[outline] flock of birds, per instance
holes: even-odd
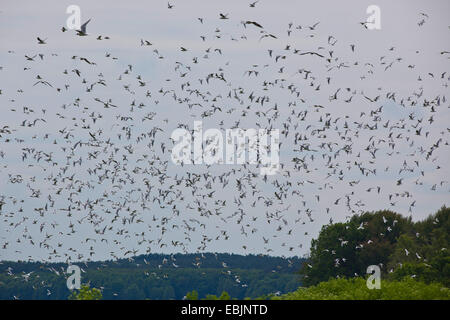
[[[449,105],[446,97],[450,76],[446,70],[421,71],[412,58],[403,58],[395,47],[388,47],[381,57],[359,57],[357,42],[341,45],[343,41],[323,32],[320,21],[305,25],[288,22],[282,35],[266,30],[262,23],[253,20],[235,21],[231,14],[218,12],[216,17],[200,17],[196,22],[206,29],[200,36],[202,49],[180,45],[175,60],[153,41],[142,38],[135,46],[147,51],[149,64],[163,68],[157,79],[144,77],[137,66],[109,52],[99,57],[41,51],[19,54],[12,50],[7,52],[18,61],[15,65],[1,65],[0,75],[4,80],[7,72],[15,73],[21,80],[14,91],[3,81],[0,96],[4,116],[0,120],[0,214],[2,230],[0,237],[0,257],[18,257],[22,260],[64,261],[68,262],[128,258],[144,253],[161,252],[204,252],[238,247],[242,253],[251,253],[257,246],[265,254],[297,255],[311,237],[311,226],[340,220],[366,210],[366,200],[377,199],[380,209],[406,207],[411,213],[419,201],[414,197],[420,192],[446,194],[450,186],[441,172],[448,152],[449,127],[436,127],[448,114]],[[193,120],[203,120],[205,127],[280,129],[280,171],[274,176],[260,176],[257,165],[174,165],[171,161],[171,132],[178,127],[193,131]],[[242,67],[238,59],[228,58],[227,43],[250,44],[255,51],[254,63]],[[381,86],[374,88],[365,84],[375,79],[389,79],[395,71],[415,80],[416,86],[399,89]],[[114,37],[88,34],[88,27],[94,29],[90,18],[74,33],[63,27],[66,36],[82,36],[79,41],[90,39],[114,41]],[[54,52],[59,46],[50,39],[37,36],[38,48],[47,47]],[[433,56],[444,63],[450,60],[450,52],[443,50]],[[308,42],[308,48],[292,45],[294,37]],[[162,261],[161,266],[177,267],[176,261]],[[233,24],[235,33],[225,32],[228,24]],[[345,263],[345,257],[336,257],[338,263]],[[395,225],[386,222],[386,232]],[[199,268],[202,260],[192,262]],[[168,11],[176,8],[168,2]],[[31,274],[22,274],[26,282]],[[215,27],[206,30],[208,22]],[[271,48],[258,51],[258,46]],[[258,0],[250,5],[257,8]]]

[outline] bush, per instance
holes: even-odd
[[[439,283],[432,283],[428,284],[409,278],[405,278],[400,281],[381,281],[381,289],[368,289],[366,285],[366,280],[362,278],[354,278],[348,279],[342,278],[322,282],[317,285],[306,288],[301,287],[296,291],[277,297],[272,298],[276,300],[450,300],[450,290]]]
[[[69,297],[69,300],[101,300],[102,298],[102,294],[100,290],[95,288],[90,289],[89,285],[82,285],[79,291],[77,292],[74,291]]]

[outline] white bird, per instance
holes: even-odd
[[[34,271],[32,271],[26,274],[23,274],[22,276],[26,282],[27,282],[30,276]]]
[[[90,19],[87,21],[82,25],[81,26],[80,30],[76,30],[78,36],[87,36],[88,34],[86,32],[86,27],[88,23],[89,23],[91,19]]]
[[[410,255],[409,254],[409,252],[406,248],[404,249],[405,251],[406,256]]]

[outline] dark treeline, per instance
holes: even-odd
[[[83,263],[75,263],[82,268],[81,279],[82,284],[88,284],[92,287],[100,288],[104,299],[183,299],[186,293],[195,289],[203,296],[207,294],[219,294],[223,291],[229,292],[233,297],[240,298],[250,297],[254,298],[271,293],[285,293],[296,289],[301,284],[297,272],[304,260],[297,258],[286,258],[257,255],[246,255],[205,253],[203,254],[179,254],[167,255],[159,254],[141,255],[133,258],[114,261],[107,261]],[[68,265],[64,263],[14,262],[4,261],[0,265],[0,299],[67,299],[71,292],[67,288],[65,271]]]

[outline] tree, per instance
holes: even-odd
[[[231,300],[231,298],[227,291],[223,291],[219,297],[218,297],[215,295],[210,294],[206,295],[206,296],[204,300]]]
[[[450,208],[442,207],[439,211],[431,215],[425,220],[413,223],[410,218],[405,218],[398,214],[390,211],[381,211],[354,216],[346,223],[339,223],[327,225],[323,227],[317,239],[312,240],[310,259],[303,263],[300,273],[303,277],[303,284],[308,286],[339,277],[346,277],[363,276],[366,272],[366,268],[370,265],[376,265],[380,266],[383,278],[389,278],[395,280],[400,280],[406,277],[412,277],[428,283],[438,282],[450,287],[450,257],[449,253],[450,233]]]
[[[187,293],[185,297],[186,297],[186,300],[198,300],[198,292],[195,290],[192,291]]]
[[[446,300],[450,300],[450,290],[439,283],[434,283],[428,284],[409,278],[402,279],[401,281],[393,281],[383,280],[380,290],[375,289],[371,290],[367,288],[365,279],[358,277],[357,278],[347,279],[343,278],[339,279],[333,279],[307,288],[301,287],[296,291],[277,297],[272,298],[276,300],[429,300],[433,299]]]
[[[378,265],[382,267],[382,271],[386,271],[386,266],[389,260],[390,255],[394,252],[396,243],[401,234],[412,231],[412,224],[411,220],[391,211],[386,210],[373,213],[371,212],[353,216],[347,223],[337,223],[323,226],[318,238],[312,240],[310,257],[308,261],[304,262],[300,272],[303,277],[303,284],[307,286],[312,285],[338,277],[351,277],[365,275],[368,265]]]
[[[102,298],[102,294],[100,290],[96,288],[94,288],[90,289],[89,285],[82,285],[78,292],[74,291],[72,293],[69,297],[70,300],[101,300]]]

